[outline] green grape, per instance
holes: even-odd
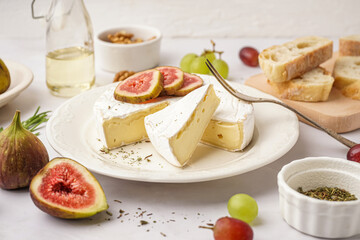
[[[258,214],[258,206],[255,200],[250,196],[246,194],[236,194],[229,199],[227,207],[228,209],[229,214],[233,217],[248,223],[252,222],[256,217]]]
[[[193,53],[188,53],[190,54],[187,54],[181,59],[180,66],[181,69],[186,72],[190,72],[190,67],[193,60],[198,57],[197,55]]]
[[[204,56],[212,63],[216,58],[215,53],[213,52],[209,52],[203,55]]]
[[[190,68],[190,73],[208,74],[209,72],[209,70],[206,64],[205,65],[206,58],[203,56],[202,56],[195,58],[192,62]]]
[[[224,61],[220,59],[215,59],[212,63],[212,64],[215,68],[220,74],[222,77],[226,79],[228,76],[229,69],[228,64]]]

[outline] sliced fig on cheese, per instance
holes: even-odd
[[[154,69],[150,69],[152,70],[148,70],[134,74],[123,81],[119,83],[114,92],[114,98],[117,100],[130,103],[141,103],[155,98],[162,92],[163,88],[163,79],[162,75],[159,70]]]
[[[163,76],[163,85],[166,95],[173,95],[176,91],[182,87],[184,81],[183,78],[184,74],[182,70],[176,67],[164,66],[162,66],[162,67],[155,68],[160,71]]]
[[[179,96],[184,96],[194,90],[202,86],[203,84],[203,80],[199,76],[191,74],[184,72],[184,82],[181,88],[177,90],[174,94],[174,95]]]

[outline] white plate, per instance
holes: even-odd
[[[0,95],[0,107],[1,107],[8,103],[16,97],[24,90],[30,85],[33,79],[33,74],[31,70],[22,64],[7,60],[3,60],[9,70],[11,79],[11,83],[9,89]]]
[[[201,144],[196,149],[189,164],[183,168],[177,168],[167,163],[156,151],[149,141],[131,145],[106,153],[101,152],[102,145],[98,138],[93,115],[93,105],[97,98],[110,86],[108,85],[85,92],[69,100],[60,106],[52,115],[47,124],[46,131],[47,138],[52,147],[63,156],[71,158],[79,162],[91,170],[97,173],[117,178],[140,181],[177,183],[206,181],[233,176],[253,170],[275,161],[291,149],[298,139],[299,131],[298,119],[295,114],[280,106],[269,103],[262,103],[254,104],[255,112],[255,132],[252,142],[243,152],[232,153]],[[235,87],[253,96],[274,98],[248,86],[236,84]],[[144,158],[151,155],[145,160]]]

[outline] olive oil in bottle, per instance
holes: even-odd
[[[82,47],[70,47],[68,48],[56,50],[47,54],[46,59],[46,83],[51,92],[55,95],[66,97],[70,97],[75,95],[92,87],[95,81],[94,52]]]

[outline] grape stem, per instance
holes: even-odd
[[[215,51],[215,42],[212,40],[210,40],[213,48],[214,53]]]
[[[214,227],[203,226],[199,226],[199,228],[207,229],[212,230],[214,230]]]
[[[212,50],[204,49],[204,52],[201,54],[202,56],[208,53],[218,53],[220,56],[223,52],[224,54],[224,51],[220,51]]]
[[[216,51],[215,49],[215,45],[216,45],[214,41],[212,40],[210,40],[210,41],[212,45],[212,50],[204,49],[204,52],[200,55],[203,56],[204,56],[209,53],[215,53],[219,54],[219,59],[221,59],[221,55],[222,53],[223,55],[224,51]]]

